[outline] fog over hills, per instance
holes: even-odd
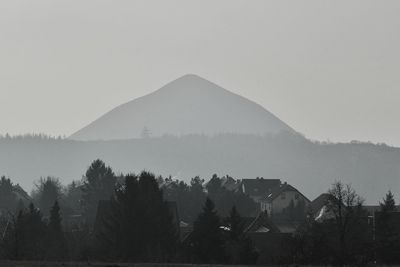
[[[78,140],[105,140],[128,139],[141,137],[144,129],[153,137],[165,135],[165,134],[179,136],[190,134],[203,134],[210,135],[226,133],[263,135],[270,133],[278,133],[282,131],[294,132],[290,127],[259,105],[249,100],[228,91],[213,83],[193,74],[189,74],[175,80],[154,92],[117,107],[82,129],[72,135],[69,139]]]
[[[145,169],[164,176],[171,176],[188,182],[193,177],[198,175],[208,180],[215,173],[221,176],[228,174],[238,179],[262,177],[267,178],[278,178],[291,183],[311,199],[326,191],[336,179],[352,185],[370,204],[377,204],[389,189],[395,190],[400,187],[400,149],[383,145],[364,143],[340,143],[336,144],[313,142],[305,138],[258,104],[230,92],[204,79],[194,75],[185,75],[150,94],[121,105],[66,139],[54,139],[33,137],[17,138],[0,138],[0,175],[6,175],[29,191],[35,180],[47,175],[59,177],[64,184],[80,178],[93,159],[101,158],[118,173],[139,172]],[[142,136],[143,128],[148,128],[147,134]]]
[[[59,177],[63,183],[81,178],[92,161],[97,158],[102,159],[117,172],[139,172],[144,169],[166,176],[170,175],[188,182],[193,177],[198,175],[207,180],[215,173],[221,176],[228,174],[238,179],[262,177],[267,178],[279,178],[292,184],[311,199],[326,191],[336,179],[352,185],[366,200],[370,204],[377,204],[389,189],[396,193],[400,187],[400,149],[386,146],[366,143],[329,144],[312,142],[296,134],[281,133],[262,136],[225,134],[211,137],[197,135],[178,137],[168,136],[164,137],[109,141],[82,141],[30,138],[0,139],[0,175],[6,175],[29,191],[39,177],[49,175]]]

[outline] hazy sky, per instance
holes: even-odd
[[[0,5],[0,133],[42,132],[54,135],[69,135],[118,105],[153,91],[170,81],[187,73],[194,73],[259,103],[298,131],[313,139],[337,141],[368,140],[400,146],[400,1],[337,1],[281,1],[248,1],[187,1],[135,1],[67,0],[63,1],[1,0]]]

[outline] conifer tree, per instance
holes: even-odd
[[[194,228],[192,234],[192,238],[191,242],[192,252],[199,263],[221,263],[225,260],[224,246],[224,242],[221,228],[221,224],[220,219],[215,210],[215,206],[213,202],[208,198],[207,198],[202,211],[199,215],[197,219],[194,223]]]
[[[13,191],[13,185],[10,179],[5,178],[7,177],[2,176],[0,179],[0,212],[5,211],[9,211],[7,212],[13,211],[16,207],[17,203],[17,199]]]
[[[66,241],[64,235],[61,222],[62,222],[58,201],[55,202],[50,211],[50,217],[47,229],[46,240],[46,260],[65,260],[68,254]]]
[[[3,250],[8,259],[19,260],[43,260],[45,249],[43,237],[46,231],[46,226],[42,219],[42,216],[38,209],[31,203],[27,210],[20,210],[16,218],[13,217],[7,231],[4,236],[3,241]]]
[[[233,206],[230,212],[230,214],[227,220],[230,230],[230,238],[233,240],[239,240],[239,239],[242,235],[244,230],[244,226],[243,221],[235,206]]]
[[[51,208],[55,201],[59,200],[61,197],[62,186],[58,178],[50,177],[45,178],[41,178],[36,185],[36,189],[33,193],[35,201],[38,205],[43,215],[48,216]]]
[[[400,246],[400,228],[397,224],[397,222],[394,218],[394,213],[396,210],[396,204],[394,198],[394,196],[391,191],[388,191],[382,203],[380,203],[381,208],[381,212],[377,213],[376,220],[376,230],[377,250],[377,254],[378,260],[382,263],[387,264],[391,264],[400,262],[399,248]]]
[[[114,192],[116,181],[116,177],[114,173],[110,167],[105,165],[105,163],[99,159],[96,159],[91,165],[88,169],[84,178],[83,177],[83,181],[82,192],[83,190],[82,201],[83,207],[86,220],[89,225],[92,225],[94,222],[97,210],[98,202],[101,200],[109,200]]]
[[[162,191],[160,190],[153,174],[146,172],[142,172],[140,176],[132,175],[126,175],[124,185],[116,189],[115,196],[111,201],[101,201],[101,213],[97,218],[103,221],[96,223],[95,233],[96,235],[98,256],[106,256],[112,259],[120,261],[143,262],[152,262],[169,261],[174,255],[177,242],[177,231],[178,225],[173,223],[171,212],[167,204],[163,199]]]
[[[230,263],[235,264],[254,264],[258,256],[252,243],[249,237],[245,235],[244,230],[244,223],[242,218],[238,212],[235,206],[233,206],[230,212],[229,216],[226,220],[229,230],[229,234],[227,238],[225,246],[227,255],[228,255]]]
[[[380,203],[381,211],[384,212],[389,211],[394,211],[396,210],[396,206],[394,197],[393,193],[389,190],[382,202]]]

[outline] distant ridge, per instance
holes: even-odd
[[[174,135],[179,136],[191,134],[200,134],[211,135],[227,133],[265,135],[264,134],[275,134],[281,132],[295,132],[292,128],[261,106],[243,97],[230,92],[215,84],[194,74],[187,74],[171,82],[154,92],[119,106],[115,108],[68,138],[75,140],[113,140],[138,138],[148,136]]]

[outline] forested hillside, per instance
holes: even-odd
[[[204,178],[209,178],[215,173],[221,176],[228,174],[236,179],[261,177],[270,178],[279,178],[292,184],[311,199],[327,189],[334,180],[339,180],[353,185],[361,195],[366,198],[366,203],[375,204],[388,189],[400,188],[400,149],[376,144],[354,142],[345,144],[320,143],[312,142],[298,135],[282,134],[264,136],[242,135],[221,135],[210,137],[197,135],[180,137],[167,136],[158,138],[150,138],[114,141],[75,141],[58,138],[49,138],[41,136],[11,137],[0,138],[0,174],[8,176],[29,191],[38,178],[50,175],[58,177],[65,183],[79,178],[89,162],[96,158],[100,158],[112,165],[117,173],[139,172],[145,169],[166,176],[172,176],[187,181],[197,175]]]

